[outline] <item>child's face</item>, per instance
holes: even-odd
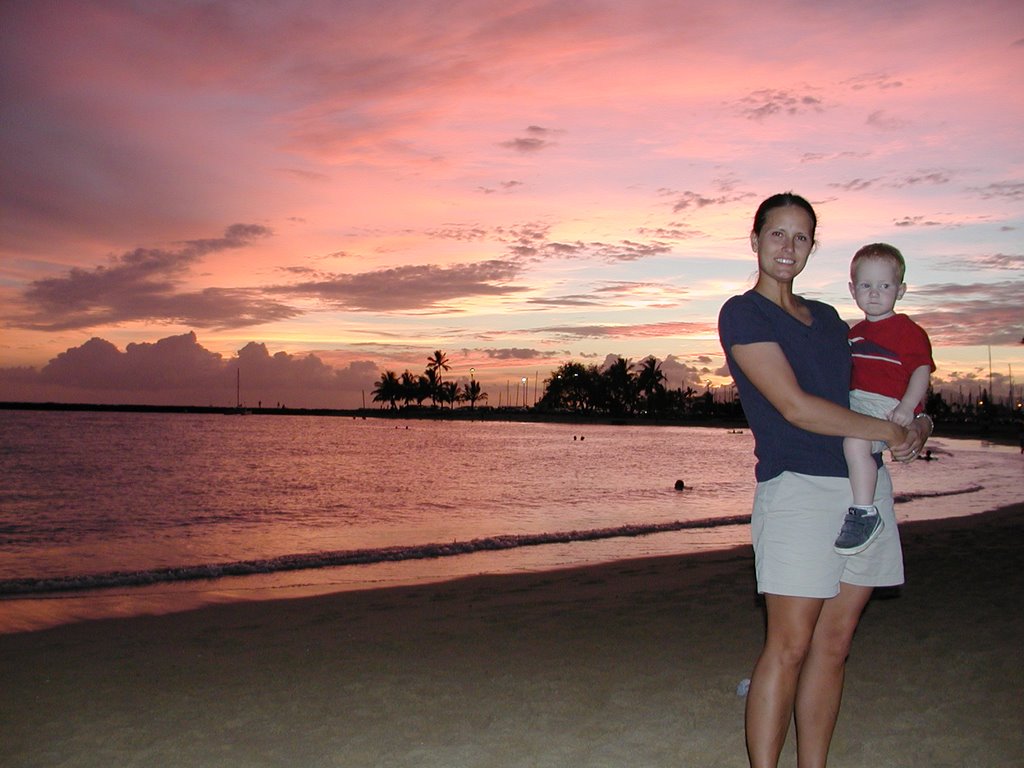
[[[906,289],[905,284],[898,282],[896,267],[887,260],[871,258],[866,258],[857,265],[854,281],[849,285],[852,296],[869,321],[878,321],[893,316],[895,303],[903,296]]]

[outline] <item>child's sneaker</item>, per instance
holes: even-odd
[[[857,507],[850,507],[845,517],[842,528],[834,544],[834,549],[838,554],[849,555],[857,554],[867,548],[883,530],[884,524],[876,509],[873,515],[868,510]]]

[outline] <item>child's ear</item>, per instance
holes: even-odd
[[[902,299],[905,293],[907,288],[906,283],[901,283],[898,289],[896,298],[898,300]]]
[[[854,283],[852,281],[848,283],[848,287],[851,295],[855,300],[856,298],[856,291]]]

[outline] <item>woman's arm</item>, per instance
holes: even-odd
[[[934,424],[931,417],[927,414],[922,412],[916,416],[907,431],[906,441],[898,444],[889,444],[894,459],[901,462],[913,460],[919,453],[931,435],[934,428]]]
[[[776,342],[758,342],[749,344],[733,345],[730,350],[733,358],[751,382],[788,422],[800,428],[819,434],[885,441],[891,446],[908,443],[907,429],[888,421],[860,414],[804,391],[800,386],[787,359]]]

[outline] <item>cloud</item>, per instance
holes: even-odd
[[[1021,282],[1009,280],[995,283],[945,284],[933,284],[912,289],[913,300],[922,299],[923,310],[913,312],[913,317],[929,334],[934,346],[1009,345],[1016,345],[1024,334],[1024,314],[1021,310]]]
[[[905,120],[887,115],[883,110],[876,110],[868,115],[865,121],[866,125],[885,131],[900,131],[906,128],[909,124]]]
[[[955,174],[951,172],[943,170],[933,170],[929,171],[920,171],[916,173],[905,176],[894,181],[891,186],[898,188],[910,187],[922,185],[942,185],[950,183]]]
[[[933,227],[946,226],[946,223],[932,219],[928,219],[923,216],[906,216],[901,219],[893,219],[893,225],[899,227]]]
[[[210,352],[198,345],[195,332],[164,338],[155,343],[128,344],[123,353],[108,341],[95,337],[79,347],[71,348],[59,354],[40,371],[40,378],[43,383],[90,389],[132,390],[144,392],[192,387],[197,382],[210,382],[211,375],[220,375],[225,368],[220,354]]]
[[[548,137],[562,132],[533,125],[526,129],[528,135],[499,143],[499,146],[522,153],[534,153],[555,145],[556,143],[549,140]]]
[[[941,263],[943,269],[955,271],[970,271],[975,272],[986,269],[996,270],[1019,271],[1024,270],[1024,254],[1010,254],[999,253],[994,254],[944,259]]]
[[[892,79],[889,75],[881,74],[865,74],[846,79],[841,84],[847,86],[853,90],[858,91],[868,89],[887,90],[900,88],[905,84],[901,81]]]
[[[706,235],[699,230],[674,227],[668,227],[646,228],[642,227],[637,230],[638,234],[644,235],[648,235],[660,241],[668,240],[677,241],[682,241],[700,238]]]
[[[788,115],[792,116],[809,112],[820,113],[825,111],[824,104],[820,98],[809,93],[801,94],[788,90],[774,89],[762,89],[753,92],[739,100],[736,106],[741,115],[751,120],[760,121],[776,115]]]
[[[272,231],[260,225],[236,224],[227,228],[223,237],[184,241],[177,250],[139,248],[112,259],[112,264],[91,269],[73,268],[62,276],[32,281],[18,298],[16,311],[5,318],[11,327],[45,331],[78,329],[136,321],[177,322],[204,328],[237,328],[298,316],[299,310],[260,297],[251,290],[212,288],[190,292],[177,291],[177,287],[193,266],[207,255],[247,246],[256,239],[269,236]]]
[[[229,359],[200,345],[194,332],[167,337],[153,343],[129,343],[123,352],[108,341],[97,337],[59,354],[41,369],[0,368],[0,395],[1,399],[39,401],[47,397],[64,402],[83,402],[170,405],[213,405],[223,407],[235,405],[236,383],[240,379],[243,398],[248,406],[256,406],[259,400],[267,407],[282,402],[293,407],[342,407],[342,402],[353,403],[352,393],[370,389],[378,375],[378,365],[368,360],[353,361],[343,368],[331,367],[314,354],[296,355],[281,352],[271,355],[265,344],[250,342]]]
[[[703,387],[709,375],[721,375],[707,367],[708,358],[700,357],[693,361],[687,362],[675,355],[669,354],[661,364],[661,369],[666,377],[666,384],[669,388],[690,387],[694,389],[699,389]]]
[[[717,334],[717,323],[662,322],[631,325],[570,325],[552,326],[533,329],[534,333],[546,333],[567,339],[626,338],[655,338],[701,334]]]
[[[634,261],[660,255],[671,253],[672,247],[662,243],[638,243],[627,239],[614,244],[592,243],[591,246],[595,255],[609,262],[624,261]]]
[[[530,305],[553,308],[571,307],[590,307],[603,306],[604,302],[598,300],[591,294],[567,294],[558,296],[542,297],[531,297],[527,301]]]
[[[491,260],[476,263],[447,266],[425,265],[410,265],[355,274],[336,274],[323,279],[267,288],[267,292],[318,299],[336,307],[352,311],[407,312],[421,310],[436,310],[459,311],[451,304],[457,300],[480,296],[504,296],[526,291],[525,287],[508,284],[522,274],[520,266],[508,260]]]
[[[630,240],[622,240],[612,243],[550,240],[551,225],[528,224],[506,231],[499,229],[495,231],[495,236],[507,244],[508,251],[513,257],[525,260],[542,261],[553,259],[574,259],[597,258],[611,263],[635,261],[672,252],[672,247],[662,241],[640,242]]]
[[[494,348],[481,350],[486,354],[488,358],[496,360],[527,360],[546,359],[551,357],[552,353],[534,349],[522,348],[503,348],[499,349]]]
[[[672,198],[672,209],[674,213],[695,209],[699,210],[710,206],[721,205],[729,205],[756,197],[752,192],[734,191],[734,185],[730,182],[719,181],[717,185],[719,191],[715,193],[702,193],[689,190],[679,191],[668,188],[662,188],[658,190],[658,196]]]
[[[968,190],[977,194],[983,199],[1002,199],[1014,201],[1024,200],[1024,182],[1010,182],[995,182],[983,187],[975,187]]]
[[[879,182],[879,178],[868,179],[857,178],[846,182],[836,183],[831,183],[827,186],[847,191],[854,191],[852,192],[864,191],[870,188]]]
[[[498,186],[501,189],[497,189],[481,186],[476,189],[484,194],[494,194],[499,191],[510,192],[524,185],[524,183],[515,180],[500,182]]]
[[[533,297],[527,300],[530,304],[548,307],[595,307],[634,308],[639,305],[663,308],[677,307],[684,300],[687,291],[671,284],[651,281],[615,281],[595,285],[589,292],[542,297]]]
[[[435,239],[445,239],[468,242],[483,239],[490,236],[490,231],[482,227],[474,225],[469,226],[465,225],[451,224],[435,229],[425,231],[428,236]]]

